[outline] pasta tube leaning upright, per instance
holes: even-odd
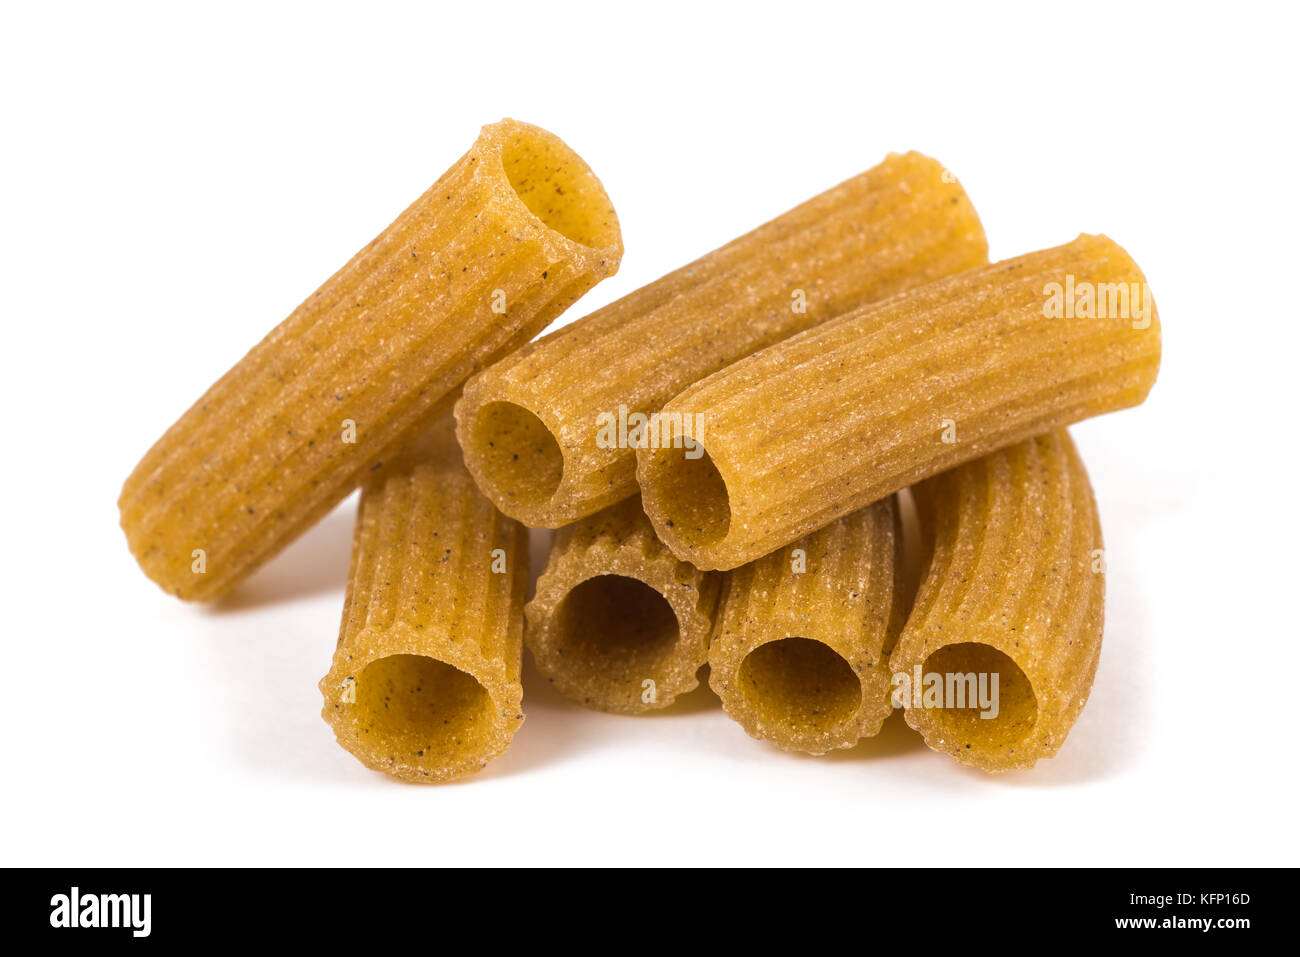
[[[130,549],[149,578],[182,599],[217,599],[291,541],[360,484],[372,466],[450,407],[466,377],[527,341],[601,279],[615,272],[623,250],[615,213],[596,175],[559,138],[539,128],[508,119],[484,128],[472,148],[425,193],[205,393],[148,452],[125,483],[118,505]]]
[[[539,669],[565,696],[590,707],[618,713],[637,713],[665,707],[698,685],[697,672],[706,660],[721,577],[679,561],[658,541],[637,500],[629,499],[558,531],[533,599],[528,603],[525,639]]]
[[[690,443],[690,424],[645,421],[690,384],[751,353],[842,312],[987,261],[987,245],[978,217],[961,186],[937,161],[916,153],[897,155],[674,272],[512,354],[469,381],[457,406],[458,432],[468,466],[485,493],[506,513],[533,527],[559,527],[636,494],[636,447],[643,442]]]
[[[692,386],[663,407],[664,418],[694,421],[699,434],[693,448],[638,449],[638,473],[645,509],[661,539],[682,559],[705,569],[733,569],[910,484],[997,449],[1063,425],[1143,402],[1156,380],[1161,352],[1159,319],[1142,271],[1121,247],[1105,237],[1084,235],[1066,245],[967,271],[858,310],[764,350]]]
[[[786,547],[728,573],[709,656],[711,686],[721,699],[725,711],[753,737],[767,740],[785,749],[820,754],[834,748],[850,748],[862,738],[875,735],[892,710],[887,659],[903,622],[902,537],[896,500],[893,496],[838,520]]]
[[[448,416],[365,485],[357,518],[347,593],[339,639],[330,670],[318,685],[324,697],[323,715],[344,747],[370,768],[416,783],[439,783],[477,770],[506,749],[522,721],[521,652],[528,555],[526,530],[497,511],[478,490],[464,468]]]
[[[926,481],[914,489],[930,557],[917,598],[891,658],[895,703],[906,708],[905,717],[931,748],[949,754],[961,763],[989,771],[1030,767],[1040,758],[1056,755],[1087,700],[1098,663],[1103,631],[1104,557],[1096,504],[1084,465],[1068,433],[1062,429],[1011,446]]]

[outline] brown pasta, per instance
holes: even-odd
[[[532,526],[559,527],[636,494],[635,441],[652,441],[641,420],[695,381],[755,351],[855,307],[987,261],[987,245],[976,212],[959,184],[938,162],[916,153],[897,155],[690,264],[512,354],[469,381],[457,406],[458,434],[471,472],[487,495],[506,513]]]
[[[526,530],[497,511],[478,490],[462,464],[448,416],[432,432],[385,467],[363,489],[354,538],[348,589],[339,639],[330,671],[319,683],[325,701],[322,713],[343,746],[369,768],[415,783],[441,783],[477,770],[506,749],[523,719],[520,674],[528,555]]]
[[[527,341],[598,281],[616,270],[623,250],[616,215],[599,181],[583,161],[555,136],[534,126],[508,120],[484,128],[473,147],[424,194],[203,395],[143,458],[123,487],[118,507],[131,550],[148,576],[183,600],[219,598],[318,519],[360,483],[374,464],[449,408],[466,377]]]
[[[906,707],[906,720],[931,746],[964,764],[991,771],[1031,767],[1039,758],[1055,756],[1088,699],[1098,662],[1103,632],[1104,554],[1096,504],[1084,465],[1068,433],[1062,429],[1011,446],[928,480],[914,489],[930,555],[917,600],[891,658],[896,702]]]
[[[896,499],[891,496],[728,574],[709,656],[711,686],[721,699],[725,711],[751,735],[788,750],[821,754],[831,749],[853,747],[861,738],[875,735],[892,710],[890,673],[886,663],[904,616],[901,569],[902,538]]]
[[[1155,380],[1160,362],[1160,324],[1144,276],[1124,250],[1106,237],[1084,235],[1069,244],[968,271],[869,306],[779,343],[697,383],[667,404],[662,415],[694,419],[699,435],[695,458],[675,448],[638,449],[638,474],[645,509],[661,539],[682,559],[706,569],[728,569],[753,560],[905,486],[999,448],[1072,422],[1143,402]]]
[[[533,599],[527,605],[526,641],[540,672],[566,696],[589,707],[620,713],[636,713],[665,707],[698,685],[697,672],[705,662],[720,583],[718,574],[705,573],[675,558],[656,538],[637,500],[633,498],[559,530]]]

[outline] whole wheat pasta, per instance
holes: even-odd
[[[1104,559],[1096,504],[1085,468],[1068,433],[1062,429],[1008,447],[928,480],[914,489],[931,556],[915,604],[891,658],[896,704],[906,707],[905,718],[933,749],[949,754],[961,763],[991,771],[1026,768],[1058,751],[1086,702],[1097,667],[1103,631]]]
[[[589,707],[620,713],[635,713],[665,707],[698,685],[697,672],[705,662],[721,578],[679,561],[658,541],[637,500],[629,499],[559,530],[532,600],[527,604],[525,640],[540,671],[566,696]]]
[[[916,153],[897,155],[690,264],[503,359],[471,380],[456,407],[458,433],[470,471],[499,509],[531,526],[559,527],[636,493],[635,443],[654,440],[641,421],[691,383],[755,351],[851,308],[987,261],[987,246],[978,217],[960,185],[938,162]]]
[[[901,566],[902,537],[896,500],[893,495],[728,574],[709,653],[710,686],[721,698],[724,710],[751,735],[790,750],[821,754],[831,749],[851,747],[862,738],[876,734],[892,710],[890,673],[886,662],[904,618]]]
[[[477,770],[506,749],[522,721],[520,670],[528,555],[526,530],[494,509],[464,469],[448,415],[433,431],[375,474],[363,489],[356,525],[348,586],[339,639],[331,667],[319,686],[324,698],[323,718],[331,725],[341,745],[370,768],[416,783],[439,783]]]
[[[663,416],[692,418],[702,436],[692,458],[684,448],[638,449],[638,473],[644,506],[660,537],[678,557],[707,569],[727,569],[748,562],[900,488],[1006,445],[1066,424],[1142,402],[1155,382],[1160,359],[1160,323],[1142,273],[1125,251],[1106,237],[1085,235],[1066,245],[971,270],[843,316],[779,343],[695,384],[664,406]]]
[[[184,599],[216,599],[286,545],[356,487],[376,461],[447,409],[467,376],[531,338],[594,284],[616,270],[623,250],[616,215],[599,181],[583,161],[555,136],[534,126],[508,120],[486,127],[465,156],[213,386],[148,452],[125,483],[118,505],[129,546],[145,572],[164,589]]]

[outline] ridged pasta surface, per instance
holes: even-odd
[[[664,407],[665,414],[689,415],[702,424],[704,454],[692,460],[675,448],[638,451],[644,507],[662,540],[681,558],[707,569],[728,569],[752,560],[897,490],[1002,447],[1079,420],[1141,403],[1155,382],[1161,354],[1159,321],[1143,275],[1125,251],[1106,237],[1084,235],[1069,244],[968,271],[847,314],[756,354],[690,387]],[[1083,289],[1105,296],[1105,316],[1084,307]]]
[[[861,738],[874,735],[891,712],[887,659],[903,619],[901,576],[902,538],[896,501],[892,496],[727,574],[714,638],[709,652],[710,685],[722,700],[724,710],[751,735],[786,749],[819,754],[831,749],[853,747]]]
[[[469,375],[527,341],[600,279],[615,272],[622,252],[617,219],[599,182],[578,156],[554,136],[539,128],[508,120],[485,128],[473,148],[432,187],[207,391],[148,452],[124,484],[118,506],[130,548],[146,573],[166,590],[184,599],[217,599],[287,544],[359,485],[373,466],[449,408]]]
[[[587,706],[613,712],[635,713],[662,708],[698,685],[697,671],[705,663],[721,577],[677,560],[657,539],[637,500],[630,499],[557,531],[547,563],[527,610],[526,640],[540,671],[566,696]]]
[[[635,449],[600,426],[602,415],[621,423],[627,416],[651,414],[692,383],[760,349],[861,305],[987,262],[987,244],[976,212],[959,184],[937,161],[916,153],[889,156],[884,162],[680,269],[510,355],[470,381],[457,407],[458,432],[471,473],[500,509],[531,526],[558,527],[636,494]]]
[[[522,721],[521,650],[528,555],[526,530],[501,514],[481,494],[462,465],[448,418],[426,439],[418,441],[364,488],[357,518],[347,593],[339,640],[329,674],[319,684],[326,703],[322,713],[343,746],[367,766],[405,780],[433,784],[477,770],[506,748]]]
[[[904,702],[908,724],[920,731],[929,746],[971,766],[991,771],[1028,767],[1058,751],[1087,700],[1098,663],[1103,632],[1104,554],[1096,503],[1083,462],[1066,430],[1055,430],[961,466],[919,485],[914,491],[930,554],[917,599],[890,660],[893,672],[907,676],[913,693]],[[926,706],[924,682],[927,675],[966,675],[986,676],[995,707],[958,707],[951,696],[939,707]],[[991,676],[997,675],[997,695],[992,694]]]

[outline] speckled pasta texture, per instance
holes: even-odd
[[[698,686],[697,672],[706,661],[721,577],[679,561],[658,541],[637,500],[632,498],[557,531],[546,567],[527,607],[526,641],[539,670],[566,696],[589,707],[617,713],[636,713],[666,707],[682,694]]]
[[[726,575],[714,638],[709,651],[710,685],[722,700],[724,710],[752,736],[789,750],[820,754],[832,749],[851,747],[862,738],[876,734],[892,710],[888,657],[905,615],[901,582],[902,538],[896,499],[891,496]]]
[[[915,604],[891,658],[891,669],[900,679],[895,697],[906,710],[906,721],[923,735],[927,745],[967,765],[991,771],[1031,767],[1040,758],[1056,755],[1087,700],[1097,667],[1103,634],[1104,554],[1096,503],[1084,465],[1068,433],[1063,429],[1016,444],[922,483],[914,490],[930,556]]]
[[[458,434],[470,469],[481,487],[502,511],[534,527],[559,527],[636,494],[635,445],[663,440],[679,446],[689,435],[689,424],[644,421],[685,387],[749,354],[847,310],[987,261],[987,244],[976,212],[959,184],[938,162],[917,153],[898,154],[696,261],[510,355],[471,380],[456,407]]]
[[[478,770],[506,749],[523,719],[520,674],[528,556],[526,530],[501,514],[481,495],[463,466],[448,415],[428,436],[407,449],[364,487],[355,530],[349,581],[339,640],[329,673],[320,681],[325,717],[343,746],[369,768],[415,783],[440,783]]]
[[[449,408],[468,376],[527,341],[598,281],[616,270],[623,250],[615,212],[593,171],[557,137],[534,126],[508,120],[485,127],[473,147],[424,194],[205,393],[148,452],[125,483],[118,505],[129,546],[147,575],[170,593],[191,600],[217,599],[317,520],[360,483],[374,464]]]
[[[682,559],[707,569],[733,569],[916,481],[1053,428],[1142,402],[1156,380],[1161,354],[1159,320],[1142,272],[1122,248],[1104,236],[1082,236],[1066,245],[967,271],[840,317],[745,359],[689,388],[665,406],[663,414],[696,421],[700,450],[638,449],[638,474],[645,508],[660,538]]]

